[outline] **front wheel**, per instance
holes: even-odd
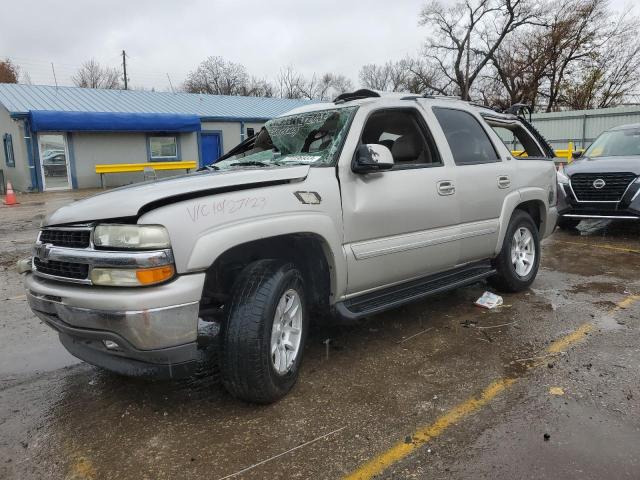
[[[261,260],[251,264],[244,269],[235,283],[224,326],[222,352],[220,364],[223,384],[232,395],[246,401],[265,404],[274,402],[287,394],[296,382],[301,364],[305,340],[308,328],[308,319],[302,275],[293,264],[277,260]]]
[[[529,214],[521,210],[516,210],[511,219],[506,234],[501,251],[494,260],[494,265],[497,273],[489,280],[494,287],[505,292],[519,292],[529,287],[537,275],[540,259],[540,245],[538,229]]]

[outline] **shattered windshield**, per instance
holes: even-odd
[[[351,119],[357,108],[353,106],[302,113],[269,120],[256,136],[241,151],[231,152],[236,154],[216,163],[216,168],[226,168],[236,166],[274,166],[297,164],[307,164],[315,166],[327,166],[332,165],[339,150]]]
[[[640,128],[627,128],[629,129],[616,130],[605,132],[597,138],[594,142],[586,151],[584,156],[594,158],[598,157],[619,156],[633,156],[640,155]]]

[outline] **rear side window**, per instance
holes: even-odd
[[[456,165],[463,165],[487,163],[499,161],[499,157],[487,134],[477,119],[469,113],[462,110],[434,107],[433,111],[444,132],[454,158]]]
[[[544,154],[528,132],[520,124],[495,124],[488,120],[487,122],[502,140],[505,145],[511,152],[514,157],[544,157]]]

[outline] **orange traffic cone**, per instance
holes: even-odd
[[[10,206],[16,205],[20,202],[17,201],[16,195],[13,189],[11,182],[7,182],[7,190],[6,194],[5,199],[3,202],[5,205]]]

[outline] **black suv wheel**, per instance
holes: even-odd
[[[308,318],[302,275],[293,264],[277,260],[261,260],[251,264],[244,269],[235,283],[223,330],[223,342],[221,354],[221,371],[223,384],[231,394],[246,401],[266,404],[274,402],[286,395],[296,382],[301,364],[308,324]]]

